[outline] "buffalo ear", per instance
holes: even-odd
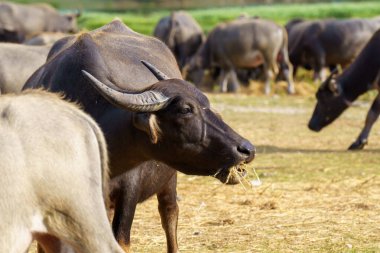
[[[155,144],[158,142],[160,135],[161,132],[159,126],[158,127],[158,122],[155,114],[149,113],[135,113],[133,117],[133,125],[138,129],[148,134],[152,143]]]

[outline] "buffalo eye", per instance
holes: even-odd
[[[189,114],[193,112],[192,107],[188,106],[190,105],[186,105],[184,106],[179,109],[179,113],[184,114],[184,115]]]

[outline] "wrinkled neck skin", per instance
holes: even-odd
[[[133,127],[133,115],[136,114],[116,107],[104,100],[103,102],[108,104],[108,105],[103,112],[92,112],[86,109],[91,108],[91,107],[84,108],[98,123],[105,135],[109,153],[110,174],[111,178],[117,176],[137,166],[145,161],[150,160],[150,147],[153,145],[150,140],[147,134],[140,130]],[[101,103],[101,100],[96,102]]]

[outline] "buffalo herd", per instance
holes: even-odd
[[[0,2],[0,140],[3,145],[0,151],[0,169],[3,176],[0,180],[0,233],[0,252],[26,252],[32,240],[38,241],[38,252],[106,252],[113,253],[130,252],[130,234],[136,206],[153,195],[157,195],[159,211],[167,242],[167,252],[178,252],[177,233],[178,209],[176,188],[178,171],[189,175],[212,176],[225,184],[236,184],[247,174],[243,166],[255,159],[255,146],[229,126],[213,109],[207,97],[200,89],[206,86],[212,91],[215,82],[221,92],[237,92],[242,82],[260,76],[264,83],[264,94],[270,94],[272,81],[285,80],[289,95],[297,92],[293,80],[299,67],[314,71],[314,79],[322,82],[316,94],[317,102],[308,126],[312,131],[319,131],[332,122],[361,95],[371,89],[380,89],[380,19],[314,20],[293,19],[283,27],[269,20],[243,15],[231,21],[219,24],[206,35],[195,19],[185,11],[175,11],[159,20],[152,37],[139,34],[117,19],[95,30],[78,33],[76,20],[80,13],[62,14],[47,4],[34,4],[30,5]],[[370,130],[380,113],[380,97],[378,94],[369,110],[363,130],[349,149],[362,149],[367,143]],[[326,67],[332,71],[327,78],[323,75]],[[112,208],[111,227],[107,215]]]

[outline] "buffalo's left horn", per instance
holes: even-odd
[[[169,78],[169,77],[164,74],[164,73],[159,70],[154,66],[148,62],[147,62],[143,60],[140,61],[155,75],[155,76],[159,81],[164,80],[170,79]]]
[[[157,91],[146,91],[139,93],[133,94],[117,90],[108,86],[97,79],[92,75],[83,69],[82,72],[84,75],[90,82],[104,97],[112,103],[116,104],[128,110],[138,112],[150,112],[157,111],[165,107],[168,103],[170,98]]]

